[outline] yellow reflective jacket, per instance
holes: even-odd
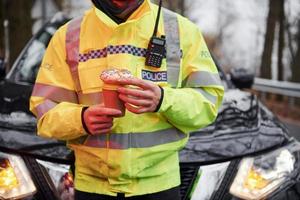
[[[38,117],[38,134],[43,137],[60,139],[68,141],[68,146],[75,152],[76,162],[75,188],[82,191],[116,196],[116,193],[123,193],[127,196],[133,196],[162,191],[180,185],[180,178],[178,152],[186,144],[189,132],[206,126],[214,121],[222,100],[224,90],[219,77],[218,72],[207,48],[201,33],[196,26],[184,17],[177,15],[181,55],[177,86],[173,87],[165,80],[167,76],[157,76],[158,72],[165,75],[167,70],[167,63],[165,58],[161,68],[154,68],[145,66],[145,52],[152,34],[158,7],[147,0],[125,22],[118,25],[103,13],[95,8],[87,11],[81,22],[79,32],[71,37],[66,38],[69,23],[61,27],[55,34],[50,42],[39,71],[30,101],[30,109]],[[102,70],[110,66],[126,68],[135,76],[147,80],[152,81],[164,88],[164,96],[162,104],[158,112],[137,115],[127,111],[125,117],[114,119],[114,125],[111,133],[98,136],[90,136],[84,131],[81,121],[81,110],[85,106],[102,103],[102,81],[98,78]],[[66,40],[75,41],[78,36],[79,44],[78,66],[73,66],[72,62],[67,64],[67,58],[70,52],[66,52]],[[158,31],[158,35],[165,35],[164,23],[162,19]]]

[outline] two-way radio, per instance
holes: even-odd
[[[166,39],[164,35],[163,35],[160,37],[157,36],[158,27],[159,23],[160,14],[162,5],[162,0],[160,0],[159,5],[159,7],[156,19],[154,31],[147,48],[146,58],[145,65],[148,66],[159,68],[161,67],[162,61],[166,54]]]

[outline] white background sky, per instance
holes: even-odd
[[[257,72],[259,71],[264,42],[264,37],[266,26],[266,20],[268,13],[268,0],[208,0],[188,0],[187,6],[190,10],[188,13],[190,19],[198,24],[203,33],[208,36],[216,36],[220,33],[220,29],[223,28],[223,36],[220,44],[220,50],[223,56],[221,60],[221,64],[231,67],[243,67],[250,68]],[[292,21],[300,15],[300,0],[286,0],[286,13],[289,21]],[[286,49],[284,53],[284,64],[286,69],[284,76],[286,80],[290,75],[289,65],[290,57],[288,50]],[[277,71],[273,64],[272,69],[273,77],[276,77]],[[273,58],[273,63],[276,63],[277,58],[275,52]]]

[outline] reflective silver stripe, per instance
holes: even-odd
[[[66,101],[64,102],[78,103],[77,95],[75,91],[74,91],[59,87],[45,84],[39,83],[35,83],[32,94],[32,96],[43,97],[44,97],[51,100],[55,102],[61,102]]]
[[[166,58],[167,56],[167,74],[168,82],[171,86],[172,87],[177,87],[180,71],[181,55],[180,48],[179,29],[177,17],[175,13],[166,9],[163,9],[164,21],[164,26],[166,37],[167,52]]]
[[[36,83],[34,86],[33,93],[32,91],[32,96],[43,97],[58,103],[61,102],[65,102],[78,103],[88,105],[92,105],[99,104],[103,103],[103,99],[102,92],[89,93],[85,94],[81,92],[76,93],[75,91],[70,90],[63,88],[40,83]]]
[[[199,88],[192,88],[195,90],[200,93],[208,100],[212,103],[215,104],[217,103],[217,97],[207,92],[203,89]]]
[[[118,133],[105,134],[94,136],[88,136],[87,140],[85,141],[84,145],[92,147],[103,148],[118,149],[141,148],[146,148],[155,146],[179,141],[187,137],[188,136],[177,129],[173,128],[171,129],[163,130],[154,132],[140,133],[130,133],[126,134]]]
[[[80,92],[78,94],[79,103],[81,104],[90,105],[100,104],[103,103],[103,97],[102,92],[97,92],[93,93],[83,94]]]
[[[75,85],[76,91],[81,91],[81,87],[80,82],[78,69],[79,57],[80,36],[81,24],[83,17],[81,16],[79,17],[74,19],[70,21],[67,27],[66,38],[66,56],[67,54],[66,62],[68,63],[72,76]]]
[[[219,74],[217,73],[213,73],[205,71],[198,71],[192,73],[185,79],[184,84],[185,82],[184,87],[196,87],[203,86],[218,85],[222,86],[222,85]]]
[[[58,104],[52,101],[47,99],[48,100],[46,100],[41,104],[36,107],[37,114],[37,118],[39,119],[47,112],[51,109],[55,107]]]

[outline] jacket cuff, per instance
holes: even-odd
[[[161,96],[158,104],[154,112],[158,112],[162,104],[164,97],[164,90],[160,85],[159,87],[161,91]]]
[[[174,93],[173,94],[174,90],[174,89],[166,87],[164,88],[163,89],[163,98],[161,100],[161,104],[157,112],[159,113],[163,113],[169,110],[169,108],[170,110],[173,104],[172,101]]]
[[[88,129],[84,121],[84,112],[89,108],[87,107],[83,107],[81,113],[81,120],[82,126],[83,128],[85,133],[90,134],[91,134]]]

